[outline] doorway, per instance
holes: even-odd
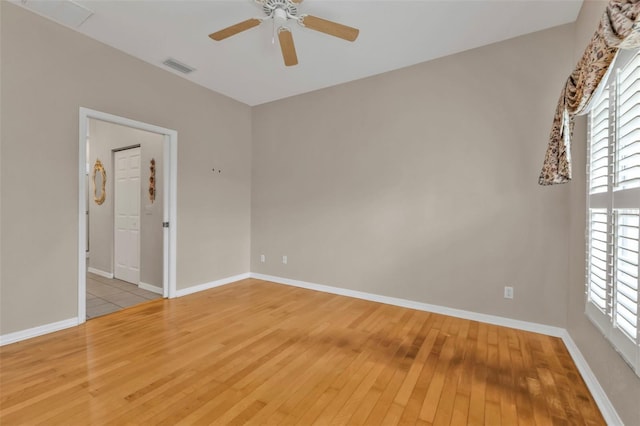
[[[79,322],[85,322],[87,315],[88,280],[91,292],[99,282],[111,291],[117,289],[129,292],[128,297],[150,290],[165,297],[175,297],[176,289],[175,279],[176,249],[175,241],[177,149],[177,132],[172,130],[85,108],[80,108],[79,133],[80,174],[79,185],[80,205],[79,223],[78,314]],[[98,137],[89,133],[97,127],[96,123],[115,129],[127,130],[132,134],[140,134],[139,138],[153,140],[158,147],[150,150],[148,142],[143,142],[143,146],[125,146],[127,138],[116,137],[117,142],[106,151],[104,146],[100,145],[94,150],[90,145]],[[97,243],[99,234],[107,234],[111,245]],[[141,238],[145,247],[140,249]]]

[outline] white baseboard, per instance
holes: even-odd
[[[164,288],[153,285],[147,283],[139,282],[138,287],[141,289],[149,291],[158,294],[162,295],[163,293],[163,289]]]
[[[567,330],[563,330],[563,335],[561,337],[588,388],[597,404],[605,420],[608,425],[623,425],[623,422],[617,413],[613,405],[606,394],[578,347],[571,337]]]
[[[561,338],[568,350],[601,412],[608,425],[624,425],[584,357],[566,329],[542,324],[529,322],[491,315],[456,309],[403,299],[379,295],[285,278],[256,273],[251,273],[249,277],[268,281],[313,290],[356,298],[445,315],[528,331]]]
[[[109,272],[106,272],[95,268],[89,267],[88,268],[88,272],[93,273],[100,276],[105,278],[112,279],[114,278],[114,274]]]
[[[556,337],[561,337],[565,330],[559,327],[517,320],[504,317],[451,308],[404,299],[380,295],[347,289],[317,284],[296,280],[255,273],[251,273],[251,277],[268,281],[329,293],[362,299],[386,304],[435,313],[476,321],[528,331],[539,333]]]
[[[6,345],[31,338],[50,333],[72,327],[77,326],[79,322],[77,317],[68,319],[23,330],[3,335],[0,336],[0,346]]]
[[[238,281],[245,279],[250,278],[250,273],[244,273],[237,275],[206,283],[177,290],[176,293],[176,297],[179,297],[210,289],[228,284],[233,282]]]

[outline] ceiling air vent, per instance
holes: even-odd
[[[184,74],[188,74],[194,71],[195,71],[195,69],[172,58],[169,58],[163,62],[163,64],[175,70]]]

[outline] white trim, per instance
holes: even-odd
[[[23,330],[7,334],[0,336],[0,346],[9,344],[57,331],[76,326],[79,324],[78,317],[68,319]]]
[[[571,337],[567,330],[563,330],[562,339],[588,388],[600,410],[605,420],[608,425],[623,425],[623,421],[619,416],[593,372],[576,344]]]
[[[176,297],[180,297],[202,291],[221,286],[226,285],[238,281],[246,279],[251,278],[252,273],[244,273],[241,274],[218,280],[205,283],[198,285],[193,286],[182,289],[178,289],[176,293]]]
[[[78,244],[77,248],[78,252],[78,315],[80,322],[86,321],[86,273],[87,262],[86,251],[88,238],[87,229],[88,181],[87,176],[87,136],[88,126],[87,113],[80,107],[79,116],[79,174],[78,187],[79,195],[78,200],[79,206],[79,221]]]
[[[386,304],[435,313],[476,321],[538,333],[556,337],[561,337],[565,330],[559,327],[517,320],[504,317],[451,308],[404,299],[380,295],[347,289],[323,285],[279,277],[255,273],[251,273],[251,278],[253,278],[329,293],[362,299]]]
[[[86,170],[86,148],[88,119],[92,118],[104,121],[164,135],[164,153],[165,175],[164,193],[164,199],[168,201],[168,216],[163,220],[170,223],[168,235],[164,232],[163,257],[164,261],[163,282],[163,296],[168,297],[176,297],[176,266],[177,206],[177,145],[178,139],[176,131],[114,115],[86,108],[80,106],[79,111],[79,173],[78,250],[78,315],[79,323],[84,323],[86,319],[86,253],[85,249],[87,236],[86,223],[86,199],[87,195]]]
[[[169,195],[169,217],[166,221],[170,222],[168,241],[164,241],[164,257],[168,259],[167,263],[168,272],[167,276],[168,285],[165,283],[163,287],[165,297],[174,298],[177,292],[177,270],[176,268],[177,256],[177,179],[178,135],[176,131],[170,130],[165,139],[165,148],[168,144],[169,156],[169,162],[164,155],[165,171],[168,170],[169,174],[168,178],[165,178],[165,182],[169,181],[168,189]],[[169,163],[169,168],[165,166]]]
[[[114,277],[113,273],[109,272],[106,272],[92,267],[88,267],[87,270],[89,272],[100,276],[106,278],[111,279],[115,278]]]
[[[139,282],[138,287],[141,289],[162,295],[164,290],[160,287],[146,283],[142,282]]]

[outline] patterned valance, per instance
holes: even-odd
[[[555,114],[548,147],[546,153],[543,167],[539,179],[539,185],[550,185],[568,182],[571,178],[571,161],[570,150],[575,116],[586,113],[590,100],[615,57],[618,49],[640,48],[640,0],[610,0],[595,33],[575,69],[566,82],[560,96]]]

